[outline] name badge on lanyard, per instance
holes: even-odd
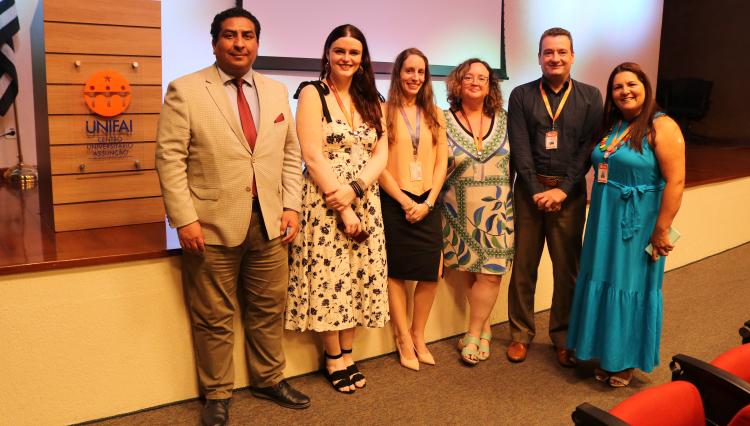
[[[545,149],[550,150],[554,150],[558,149],[558,131],[556,130],[555,123],[558,118],[559,117],[570,94],[573,86],[572,80],[569,80],[568,87],[563,96],[554,114],[552,112],[550,103],[542,84],[542,80],[540,78],[539,88],[545,107],[552,122],[552,129],[545,133]]]
[[[415,157],[413,161],[409,164],[410,174],[411,181],[421,181],[422,179],[422,166],[420,162],[419,163]]]
[[[477,161],[473,161],[473,180],[476,181],[483,181],[485,178],[485,165],[483,162]]]
[[[600,163],[597,168],[597,182],[600,183],[607,183],[608,181],[608,164],[606,163]]]
[[[558,134],[557,130],[550,130],[545,133],[545,148],[548,150],[556,150],[558,147]]]
[[[405,111],[401,105],[400,110],[403,119],[408,129],[412,144],[412,160],[409,165],[410,176],[411,181],[422,181],[422,165],[418,158],[418,150],[421,133],[421,110],[417,106],[416,115],[416,132],[409,121]]]

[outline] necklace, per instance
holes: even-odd
[[[333,82],[330,78],[326,78],[327,82],[330,87],[331,87],[338,105],[341,110],[351,129],[356,135],[353,119],[353,114],[351,113],[354,109],[351,96],[349,102],[349,111],[344,106],[337,89]]]
[[[604,137],[600,143],[599,148],[604,154],[603,155],[605,160],[616,152],[619,148],[630,140],[629,136],[630,134],[630,124],[618,137],[617,134],[619,133],[622,126],[622,120],[620,120],[616,131],[612,134],[614,127],[610,130],[609,134]],[[609,146],[606,145],[607,140],[610,135],[612,135],[613,139]]]
[[[483,141],[481,135],[477,135],[473,130],[468,116],[463,109],[462,106],[460,111],[466,121],[473,139],[474,144],[478,154],[481,158],[483,151]],[[480,123],[479,132],[481,133],[483,126],[484,115],[483,112],[480,115]]]

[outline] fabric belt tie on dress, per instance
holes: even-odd
[[[658,185],[647,185],[627,186],[609,179],[607,183],[621,190],[621,198],[627,203],[621,223],[622,231],[622,240],[630,240],[638,230],[642,227],[639,209],[640,197],[647,192],[657,192],[665,188],[664,182]]]

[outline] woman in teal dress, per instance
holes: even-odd
[[[446,81],[450,110],[444,111],[449,152],[450,168],[442,201],[444,265],[449,268],[471,274],[467,281],[466,294],[469,305],[469,328],[466,335],[457,343],[465,364],[475,365],[489,357],[491,334],[489,318],[498,296],[502,275],[509,270],[513,256],[513,215],[509,171],[509,144],[507,138],[507,115],[503,109],[499,81],[488,64],[480,59],[472,58],[459,65],[451,72]]]
[[[668,233],[681,202],[685,172],[684,142],[679,128],[673,120],[658,112],[650,82],[638,63],[626,63],[616,66],[609,78],[604,109],[603,137],[591,154],[595,176],[583,247],[580,270],[577,281],[567,340],[569,348],[575,350],[578,360],[599,359],[600,367],[595,370],[595,378],[616,387],[628,386],[635,367],[649,373],[659,362],[659,351],[662,320],[662,285],[666,255],[673,249]],[[652,256],[644,251],[650,242],[654,248]]]

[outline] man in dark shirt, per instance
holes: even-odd
[[[542,78],[515,88],[509,98],[509,134],[511,149],[511,164],[517,175],[514,187],[515,235],[515,256],[509,291],[509,313],[511,340],[507,355],[512,362],[520,362],[525,360],[528,347],[535,334],[534,311],[534,297],[539,263],[546,239],[553,266],[554,290],[550,315],[549,333],[557,353],[558,362],[565,366],[573,366],[575,361],[571,352],[566,347],[567,328],[579,262],[586,207],[586,190],[585,175],[590,167],[590,155],[602,115],[602,98],[598,88],[570,79],[570,70],[574,60],[572,37],[568,31],[561,28],[553,28],[544,32],[540,38],[538,58],[543,74]]]

